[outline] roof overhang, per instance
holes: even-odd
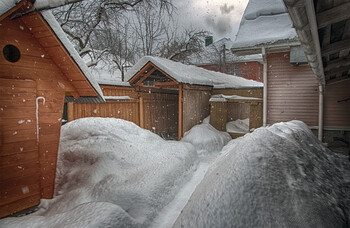
[[[261,44],[255,46],[247,47],[236,47],[231,48],[232,53],[233,53],[240,56],[244,55],[261,54],[262,52],[262,48],[263,48],[270,53],[276,52],[287,51],[293,46],[299,46],[301,42],[297,41],[280,41],[282,42],[272,43],[274,44],[269,43]]]
[[[310,65],[318,80],[323,86],[350,79],[350,19],[350,3],[346,0],[332,1],[318,0],[315,8],[315,1],[309,0],[302,1],[300,0],[283,0],[286,6],[305,52]]]
[[[305,54],[312,69],[312,70],[316,76],[319,83],[324,86],[325,84],[325,79],[322,61],[321,50],[319,41],[317,25],[314,8],[313,1],[309,0],[304,1],[296,0],[284,0],[286,6],[292,20],[294,26],[296,30]]]

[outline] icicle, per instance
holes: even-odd
[[[45,105],[45,97],[40,96],[36,98],[36,113],[37,129],[37,141],[39,144],[39,106],[38,102],[41,98],[43,101],[43,105]]]

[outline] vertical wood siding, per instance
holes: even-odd
[[[190,130],[194,126],[198,124],[205,118],[210,115],[210,110],[209,101],[211,94],[211,87],[201,86],[192,86],[186,84],[184,88],[183,95],[183,132]]]
[[[324,102],[324,127],[330,127],[343,128],[350,129],[350,100],[346,100],[350,98],[350,80],[348,80],[343,82],[329,85],[326,85],[325,89]]]
[[[268,68],[267,91],[267,107],[268,111],[267,116],[267,123],[272,124],[277,122],[293,120],[299,120],[303,121],[310,126],[316,126],[318,123],[318,84],[314,75],[309,66],[294,66],[289,63],[289,52],[284,53],[268,54],[267,59]]]

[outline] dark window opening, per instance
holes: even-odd
[[[16,46],[9,44],[10,45],[6,45],[3,49],[3,55],[7,61],[12,62],[17,62],[20,58],[20,52],[18,48]]]

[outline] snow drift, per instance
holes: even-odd
[[[147,227],[160,210],[173,199],[176,193],[183,184],[190,179],[191,175],[197,164],[197,156],[195,148],[190,143],[171,141],[166,141],[147,130],[142,129],[130,122],[119,119],[109,118],[85,118],[68,123],[62,127],[56,181],[56,192],[53,200],[42,200],[39,212],[20,218],[7,218],[0,222],[0,227],[129,227]]]
[[[219,131],[209,124],[209,118],[207,117],[202,124],[195,126],[185,133],[182,142],[188,142],[195,146],[199,155],[207,155],[216,152],[220,152],[225,145],[232,139],[230,135],[226,132]]]
[[[347,227],[349,223],[349,201],[350,195],[349,180],[345,181],[341,170],[342,166],[345,174],[350,172],[348,161],[344,159],[344,163],[321,144],[304,123],[297,121],[293,121],[286,123],[278,123],[270,127],[257,129],[252,133],[232,141],[223,148],[223,154],[212,166],[202,181],[197,187],[188,203],[175,223],[174,227]]]

